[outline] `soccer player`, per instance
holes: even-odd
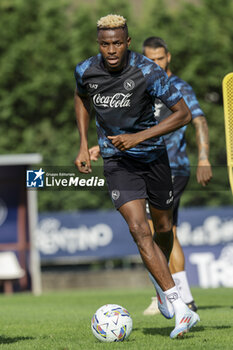
[[[172,252],[170,258],[170,268],[173,278],[179,289],[182,298],[185,302],[193,311],[197,310],[188,282],[185,269],[185,261],[182,248],[177,237],[177,229],[178,213],[180,198],[189,180],[190,172],[189,161],[186,152],[186,144],[185,137],[186,125],[180,129],[166,135],[164,137],[167,148],[170,165],[172,174],[174,193],[173,224],[174,242]],[[211,166],[208,158],[209,149],[208,134],[208,127],[207,122],[196,98],[191,86],[173,74],[168,66],[171,60],[171,55],[167,48],[166,44],[161,38],[155,37],[151,37],[146,39],[143,45],[143,51],[144,55],[151,59],[167,72],[170,79],[176,87],[182,94],[192,114],[192,121],[195,127],[198,150],[197,182],[206,187],[212,176]],[[169,116],[172,112],[159,100],[155,100],[155,117],[160,121]],[[145,315],[151,315],[159,313],[156,297],[152,297],[152,301],[150,305],[144,312]],[[99,146],[90,148],[91,160],[97,160],[99,156]],[[150,213],[147,205],[147,213],[151,229],[153,232],[153,225],[151,220]]]
[[[163,136],[166,144],[172,176],[174,193],[173,216],[173,226],[174,240],[172,252],[170,258],[169,265],[172,276],[180,292],[182,299],[193,311],[197,310],[189,285],[185,269],[185,260],[183,251],[177,236],[178,209],[179,209],[180,198],[188,182],[190,174],[190,167],[188,158],[186,152],[186,143],[185,136],[186,126]],[[190,85],[178,77],[172,74],[169,65],[171,59],[171,55],[164,40],[158,37],[148,37],[143,44],[143,54],[161,67],[167,73],[169,80],[181,93],[185,101],[191,112],[192,118],[196,133],[196,140],[198,148],[198,163],[196,176],[197,180],[202,186],[206,186],[212,177],[211,165],[208,159],[209,148],[208,133],[208,127],[207,122],[197,100],[194,92]],[[157,99],[155,102],[155,118],[160,122],[169,116],[172,112],[167,106]],[[145,315],[151,315],[159,313],[156,297],[152,297],[152,301],[150,305],[144,312]],[[153,227],[149,210],[147,210],[148,217],[152,229]]]
[[[104,162],[104,172],[111,197],[116,208],[127,222],[131,234],[136,243],[143,261],[148,270],[155,281],[157,293],[159,297],[159,308],[164,317],[171,318],[175,315],[175,327],[169,336],[173,339],[184,334],[199,321],[199,316],[194,312],[183,302],[171,276],[167,263],[173,246],[172,217],[173,193],[170,169],[165,144],[161,136],[181,127],[188,123],[191,119],[189,110],[178,90],[169,82],[165,73],[160,67],[144,56],[128,50],[131,40],[129,36],[126,21],[123,17],[115,15],[108,15],[100,19],[97,24],[97,37],[100,53],[78,64],[75,70],[76,85],[75,96],[75,109],[78,128],[80,135],[80,148],[75,163],[81,173],[87,173],[91,172],[90,158],[87,137],[91,100],[96,113],[96,122],[99,146]],[[173,113],[160,124],[154,119],[154,104],[155,98],[160,98]],[[152,220],[157,234],[154,242],[146,215],[146,198],[149,202]]]

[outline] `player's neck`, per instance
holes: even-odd
[[[166,71],[166,72],[169,78],[172,74],[172,73],[170,69],[168,68]]]

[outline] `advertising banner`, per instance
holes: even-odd
[[[233,287],[233,207],[223,207],[218,209],[208,208],[202,208],[184,209],[180,210],[180,221],[178,229],[178,236],[184,251],[186,262],[186,269],[190,285],[198,285],[204,288],[217,287],[223,286],[226,287]]]
[[[37,238],[37,246],[40,252],[42,262],[78,262],[108,259],[121,258],[129,256],[138,255],[138,250],[128,230],[126,223],[119,213],[115,211],[95,211],[91,212],[67,213],[40,214],[39,218],[39,223],[36,236]],[[233,207],[224,207],[220,208],[192,208],[180,210],[180,220],[178,230],[179,239],[183,247],[186,260],[186,269],[190,284],[205,288],[222,286],[233,287]]]
[[[40,252],[42,260],[71,260],[80,261],[102,259],[106,259],[121,258],[130,255],[138,254],[137,248],[128,231],[127,225],[118,212],[113,211],[105,212],[100,212],[94,211],[92,212],[66,213],[42,214],[39,217],[39,224],[37,232],[37,246]]]

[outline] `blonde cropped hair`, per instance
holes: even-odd
[[[102,17],[97,21],[97,29],[101,29],[116,28],[123,28],[127,26],[126,24],[126,20],[123,16],[110,14],[109,15]]]

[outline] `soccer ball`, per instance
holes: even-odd
[[[126,309],[119,305],[113,304],[106,304],[98,309],[93,316],[91,322],[91,328],[94,335],[97,339],[103,342],[117,342],[122,341],[128,338],[132,330],[133,323],[131,317],[129,313]]]

